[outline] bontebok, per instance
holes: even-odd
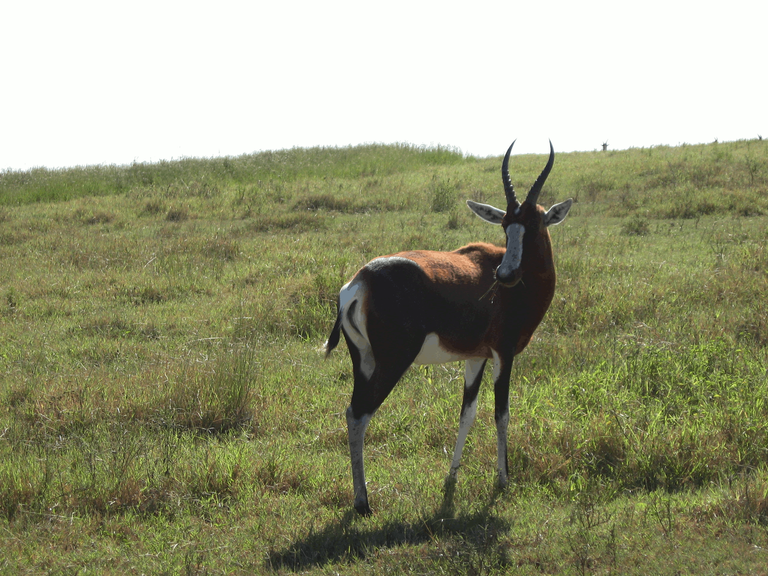
[[[512,145],[507,150],[501,169],[507,205],[505,210],[467,200],[468,207],[482,219],[492,224],[501,224],[506,236],[506,249],[485,243],[470,244],[452,252],[410,251],[376,258],[364,266],[340,291],[337,319],[325,347],[327,355],[337,346],[342,331],[346,340],[354,371],[354,386],[351,403],[346,413],[354,490],[354,505],[359,514],[370,515],[363,461],[364,436],[368,422],[411,364],[435,364],[465,360],[465,382],[459,429],[448,480],[456,478],[465,441],[476,414],[478,393],[486,361],[492,358],[498,450],[498,482],[503,488],[507,483],[507,430],[509,419],[509,385],[513,358],[524,350],[551,303],[555,289],[556,275],[548,227],[563,221],[572,205],[571,198],[547,210],[536,204],[542,187],[555,162],[551,141],[549,161],[522,203],[518,201],[509,176],[508,166]]]

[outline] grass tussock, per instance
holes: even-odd
[[[503,199],[498,159],[466,158],[455,150],[389,146],[279,151],[240,157],[3,173],[0,178],[0,521],[0,572],[26,573],[79,571],[212,574],[329,573],[761,573],[766,563],[766,448],[768,444],[768,318],[765,307],[768,273],[768,149],[764,140],[559,155],[540,200],[547,205],[575,196],[573,214],[552,232],[558,275],[558,290],[545,320],[512,371],[509,453],[511,487],[501,493],[493,486],[496,454],[491,375],[481,387],[477,420],[468,440],[457,485],[443,484],[457,432],[463,373],[460,364],[409,370],[370,424],[366,438],[368,488],[376,514],[364,521],[353,513],[344,412],[352,389],[351,367],[343,346],[325,362],[317,352],[334,322],[338,289],[370,258],[407,249],[451,250],[472,241],[504,242],[502,230],[479,223],[463,206],[465,198],[500,205]],[[544,156],[517,156],[509,165],[516,188],[525,189],[539,175]]]

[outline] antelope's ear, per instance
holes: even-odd
[[[492,224],[500,224],[506,212],[490,205],[478,203],[471,200],[466,200],[468,207],[479,217],[485,221]]]
[[[544,223],[546,227],[561,223],[566,217],[572,205],[573,201],[571,198],[561,203],[553,205],[545,214],[544,219]]]

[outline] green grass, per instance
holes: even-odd
[[[366,453],[373,518],[359,519],[353,511],[344,414],[352,389],[351,366],[343,346],[326,361],[318,351],[333,325],[338,288],[370,257],[411,248],[453,249],[473,240],[502,242],[501,230],[482,223],[463,206],[464,198],[501,205],[500,159],[465,158],[454,151],[401,145],[283,151],[236,158],[0,173],[0,573],[310,574],[427,573],[490,574],[761,574],[768,558],[768,145],[759,140],[706,145],[558,155],[541,200],[546,205],[572,197],[578,200],[566,222],[552,230],[559,280],[555,301],[528,349],[516,361],[511,384],[510,489],[494,490],[495,452],[492,387],[487,375],[456,487],[446,490],[443,484],[458,427],[463,371],[460,364],[410,369],[367,430]],[[531,185],[547,158],[517,155],[509,167],[519,191]]]
[[[94,166],[55,170],[40,168],[27,171],[5,171],[0,174],[0,205],[17,205],[38,202],[62,201],[85,197],[106,196],[139,190],[161,190],[167,193],[173,190],[184,196],[214,197],[224,191],[233,192],[239,197],[260,196],[265,189],[279,195],[283,187],[297,182],[333,179],[363,179],[367,182],[382,177],[409,172],[424,165],[449,166],[463,162],[461,153],[449,147],[426,148],[403,144],[386,146],[373,144],[359,147],[295,149],[231,157],[203,159],[190,158],[156,163],[134,163],[129,166]]]

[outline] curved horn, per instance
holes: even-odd
[[[516,207],[519,206],[519,202],[516,197],[515,191],[509,175],[508,165],[511,151],[516,140],[509,146],[503,161],[501,170],[502,174],[502,180],[504,185],[505,193],[507,200],[507,205],[512,204]]]
[[[553,146],[550,139],[550,153],[548,162],[544,169],[534,183],[527,196],[525,201],[535,205],[537,202],[543,186],[554,164],[554,155],[555,157]]]

